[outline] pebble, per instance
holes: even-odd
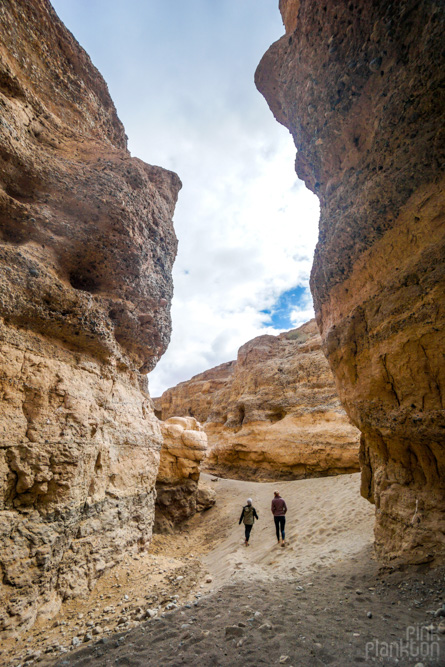
[[[296,586],[295,589],[297,591],[304,591],[304,588],[301,586]]]
[[[84,642],[92,641],[93,637],[91,633],[86,633],[83,639]]]
[[[372,612],[370,611],[367,612],[367,616],[370,620],[372,617]]]
[[[285,663],[289,662],[290,658],[289,656],[285,655],[281,655],[279,659],[279,663],[281,664],[285,664]]]
[[[445,617],[445,608],[443,607],[434,612],[434,616],[437,617]]]
[[[355,591],[357,595],[362,595],[362,590],[358,589]]]
[[[382,64],[382,59],[381,57],[377,57],[372,60],[371,61],[369,64],[369,69],[374,72],[379,70]]]
[[[211,576],[207,576],[205,580],[205,583],[212,583],[213,580]]]
[[[257,618],[261,617],[262,615],[263,614],[259,611],[257,611],[254,613],[254,617]]]
[[[102,631],[102,627],[100,625],[96,625],[98,626],[93,627],[92,632],[93,635],[99,635]]]
[[[259,628],[260,631],[263,632],[271,631],[272,630],[272,626],[270,623],[266,622],[267,623],[263,623]]]
[[[72,640],[71,644],[76,647],[77,645],[78,647],[81,643],[81,641],[79,637],[76,636],[72,638]]]

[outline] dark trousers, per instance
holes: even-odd
[[[286,522],[285,516],[274,516],[274,521],[275,523],[277,540],[279,541],[280,537],[280,530],[281,532],[281,536],[284,542],[285,536],[285,520]]]
[[[248,542],[253,525],[251,524],[245,524],[245,540]]]

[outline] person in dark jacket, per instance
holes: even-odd
[[[277,540],[278,544],[280,544],[280,531],[282,540],[281,545],[283,548],[285,545],[285,524],[286,520],[285,515],[287,511],[287,507],[285,502],[278,491],[274,491],[274,497],[271,504],[271,510],[273,514],[275,524]]]
[[[243,507],[239,521],[239,526],[243,520],[245,528],[245,546],[249,546],[249,540],[250,534],[254,523],[255,517],[258,521],[258,516],[256,511],[252,504],[252,498],[247,498],[247,504]]]

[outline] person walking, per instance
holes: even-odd
[[[245,546],[249,546],[249,540],[250,534],[254,523],[255,517],[258,521],[258,516],[256,511],[252,504],[252,499],[248,497],[247,504],[243,507],[240,518],[239,526],[243,520],[245,528]]]
[[[286,520],[285,515],[287,511],[287,507],[285,501],[280,495],[279,491],[275,490],[274,493],[274,497],[271,504],[271,510],[273,514],[275,524],[277,540],[278,544],[280,544],[280,531],[281,533],[281,539],[282,537],[281,546],[284,547],[285,545],[285,524]]]

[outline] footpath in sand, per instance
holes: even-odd
[[[217,585],[231,581],[273,580],[295,578],[327,567],[331,564],[352,557],[373,542],[374,508],[359,495],[359,474],[274,483],[260,483],[221,479],[214,485],[218,493],[218,506],[206,516],[209,532],[220,536],[214,547],[202,560]],[[278,489],[289,507],[286,517],[286,548],[277,546],[273,516],[270,508],[274,489]],[[248,497],[252,498],[259,517],[252,530],[249,547],[244,547],[244,526],[237,527],[241,510]]]
[[[429,570],[428,565],[406,570],[380,565],[372,556],[374,508],[359,496],[359,474],[272,484],[219,479],[203,476],[218,492],[215,507],[189,521],[179,535],[155,536],[149,551],[131,558],[102,578],[88,599],[66,602],[56,619],[39,621],[29,634],[27,642],[8,640],[0,655],[2,665],[98,665],[168,666],[173,665],[234,666],[283,664],[297,666],[400,665],[405,667],[445,665],[445,625],[434,614],[445,600],[444,569]],[[276,487],[288,503],[285,549],[277,545],[270,504]],[[243,526],[237,526],[241,508],[249,496],[260,515],[252,530],[250,547],[244,547]]]

